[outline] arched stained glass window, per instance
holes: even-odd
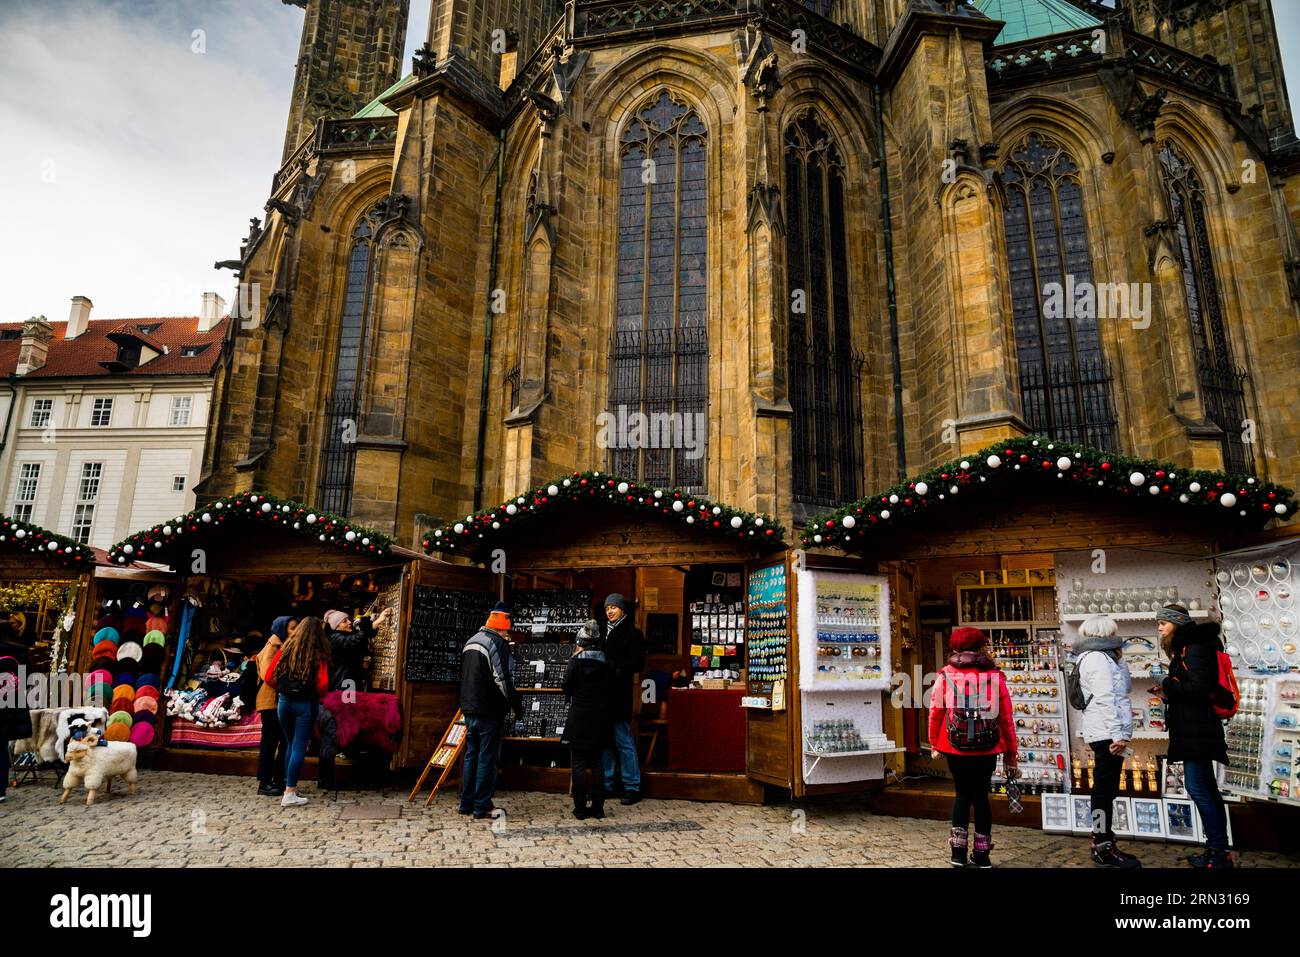
[[[643,441],[611,448],[610,468],[617,473],[648,482],[702,491],[705,480],[707,425],[708,350],[706,326],[707,132],[696,111],[663,90],[639,109],[620,139],[620,212],[617,254],[617,315],[611,371],[610,412],[617,416],[640,412],[652,426]]]
[[[1111,374],[1100,344],[1097,308],[1083,306],[1075,292],[1093,284],[1078,168],[1065,149],[1040,134],[1030,134],[1012,153],[1001,174],[1005,195],[1004,227],[1022,403],[1027,424],[1036,434],[1110,450],[1115,447],[1116,433]]]
[[[1206,214],[1205,193],[1197,172],[1173,143],[1166,140],[1159,154],[1163,181],[1169,196],[1181,262],[1183,282],[1203,403],[1207,418],[1223,430],[1223,451],[1225,468],[1233,472],[1250,473],[1254,471],[1253,455],[1243,436],[1247,417],[1245,395],[1246,373],[1235,364],[1227,335]]]
[[[862,357],[852,348],[845,218],[845,174],[839,150],[812,110],[805,111],[785,129],[784,140],[788,301],[790,310],[788,365],[789,395],[792,408],[792,489],[797,502],[818,506],[831,506],[858,499],[863,462],[860,387]]]
[[[318,502],[322,509],[345,516],[349,512],[353,483],[361,393],[365,376],[365,344],[372,304],[375,261],[374,235],[383,218],[383,204],[373,208],[353,230],[334,368],[334,381],[325,405],[326,431],[324,438]]]

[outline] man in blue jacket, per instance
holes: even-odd
[[[498,602],[484,627],[468,640],[462,651],[460,705],[467,729],[459,809],[460,814],[472,814],[475,819],[489,818],[495,809],[492,800],[496,786],[497,768],[507,712],[522,716],[522,700],[513,683],[508,633],[511,626],[510,611],[503,602]]]

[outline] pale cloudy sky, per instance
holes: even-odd
[[[230,299],[232,273],[212,270],[212,262],[235,257],[251,216],[260,216],[280,154],[304,11],[276,0],[0,0],[0,321],[20,321],[35,313],[65,320],[72,295],[89,295],[100,318],[196,314],[202,291],[215,290]],[[1273,0],[1293,97],[1300,89],[1300,0]],[[426,34],[429,2],[413,0],[405,63]],[[195,52],[197,30],[206,52]]]

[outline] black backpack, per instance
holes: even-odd
[[[1081,684],[1080,667],[1082,654],[1075,661],[1072,669],[1068,672],[1066,681],[1067,699],[1071,707],[1080,712],[1085,711],[1092,698],[1084,696]]]
[[[988,715],[977,694],[972,696],[968,690],[962,690],[953,681],[954,703],[948,714],[946,728],[949,741],[957,751],[987,751],[996,746],[999,740],[999,731],[997,719]]]

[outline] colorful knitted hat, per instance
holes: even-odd
[[[114,686],[113,695],[114,698],[125,698],[129,700],[134,700],[136,694],[133,677],[124,675],[119,677],[118,683]]]
[[[111,671],[104,669],[95,669],[86,676],[85,682],[85,686],[87,690],[92,686],[98,683],[110,683],[112,679]]]
[[[157,673],[146,672],[141,674],[135,684],[137,689],[141,689],[146,686],[150,686],[156,689],[160,686],[160,679]]]
[[[134,722],[130,711],[116,711],[111,713],[107,721],[107,725],[119,724],[124,723],[129,727]]]
[[[119,723],[108,726],[104,733],[105,739],[110,741],[127,742],[130,740],[132,728],[128,725]]]
[[[165,634],[168,630],[168,622],[167,618],[160,616],[151,616],[146,623],[146,629],[149,631],[159,630]]]
[[[106,641],[112,642],[115,645],[120,642],[120,634],[114,627],[101,627],[94,636],[93,640],[95,644]]]
[[[86,689],[86,697],[87,703],[93,706],[103,706],[112,700],[112,685],[106,681],[97,681]]]
[[[103,657],[112,660],[116,660],[118,644],[114,641],[104,640],[95,644],[92,650],[92,657],[97,658]]]
[[[155,728],[149,724],[140,724],[131,728],[129,740],[139,748],[146,747],[154,741],[155,737]]]
[[[156,644],[161,645],[165,644],[166,637],[164,632],[157,629],[153,629],[146,633],[143,639],[143,645],[149,645]]]
[[[137,662],[139,661],[143,650],[140,644],[134,641],[126,641],[118,646],[118,657],[119,661],[129,659]]]
[[[146,710],[133,713],[133,724],[147,723],[152,725],[156,723],[157,719],[156,713]]]
[[[158,707],[158,701],[156,697],[152,697],[141,694],[137,695],[133,702],[134,713],[138,719],[140,715],[147,713],[156,714]]]

